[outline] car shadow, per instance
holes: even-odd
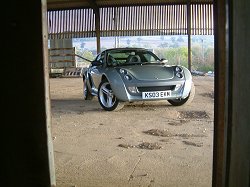
[[[86,100],[73,98],[63,98],[61,99],[51,99],[51,110],[53,115],[60,114],[60,115],[64,113],[64,114],[71,113],[80,114],[92,112],[106,112],[100,105],[97,99],[90,100]],[[137,111],[149,111],[164,110],[167,108],[177,107],[171,105],[171,104],[166,101],[154,101],[152,102],[149,101],[145,102],[136,102],[126,103],[124,107],[120,110],[115,112]]]
[[[75,113],[80,114],[84,112],[89,112],[94,111],[92,112],[102,111],[102,109],[97,100],[90,101],[81,99],[70,98],[64,99],[51,99],[51,108],[52,114],[72,113]]]

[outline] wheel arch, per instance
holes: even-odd
[[[103,73],[101,80],[102,81],[106,80],[109,81],[106,75],[104,74]]]
[[[105,80],[107,80],[110,84],[111,87],[113,91],[115,96],[121,101],[128,101],[128,93],[124,82],[120,75],[119,75],[117,71],[112,71],[102,75],[102,81]]]
[[[184,99],[184,98],[188,97],[189,94],[192,88],[192,85],[194,85],[192,78],[192,74],[191,73],[186,67],[182,67],[184,72],[185,80],[185,86],[184,84],[183,94],[182,98]]]

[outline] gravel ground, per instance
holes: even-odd
[[[121,110],[116,112],[105,112],[100,106],[96,97],[91,101],[84,101],[82,98],[82,78],[58,78],[50,79],[50,86],[52,114],[52,131],[55,159],[57,187],[70,187],[74,186],[81,187],[139,187],[210,187],[212,180],[213,131],[214,99],[214,78],[205,76],[194,76],[194,82],[196,89],[196,94],[192,103],[188,106],[173,107],[167,101],[143,102],[133,103],[126,106]]]

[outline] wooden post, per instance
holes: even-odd
[[[191,2],[192,1],[188,0],[187,5],[187,26],[188,42],[188,68],[191,72],[192,61],[191,54]]]
[[[2,25],[3,37],[1,40],[3,48],[2,51],[2,58],[7,60],[4,66],[4,70],[0,75],[5,78],[1,85],[2,94],[1,105],[4,110],[1,112],[1,142],[3,142],[1,148],[1,186],[15,186],[36,187],[41,186],[46,187],[55,186],[55,176],[54,167],[53,148],[51,134],[51,122],[49,85],[48,70],[48,42],[46,17],[47,11],[47,0],[23,2],[16,0],[12,1],[7,1],[6,7],[13,7],[13,13],[9,13],[9,9],[4,8],[2,12],[3,20]],[[30,26],[32,26],[32,32],[30,32]]]
[[[94,10],[95,16],[95,23],[96,35],[97,49],[97,53],[100,53],[101,51],[100,36],[101,35],[100,32],[100,12],[98,7],[96,7],[92,10]]]
[[[215,101],[214,114],[215,112],[214,119],[214,139],[213,164],[213,168],[212,187],[223,187],[227,186],[225,178],[226,174],[226,170],[227,150],[226,151],[227,143],[227,133],[226,135],[228,119],[229,118],[227,108],[228,110],[228,100],[227,96],[229,93],[226,87],[228,79],[228,71],[227,73],[228,67],[227,46],[227,42],[226,16],[227,12],[226,7],[226,0],[218,0],[220,1],[215,1],[214,6],[214,17],[215,23],[214,27],[215,31]]]

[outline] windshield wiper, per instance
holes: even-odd
[[[142,62],[141,65],[164,65],[166,63],[162,62],[152,62],[154,63],[150,62]]]
[[[133,63],[129,62],[131,63],[125,63],[118,65],[120,66],[124,66],[137,65],[141,65],[143,63],[139,62],[131,62]]]

